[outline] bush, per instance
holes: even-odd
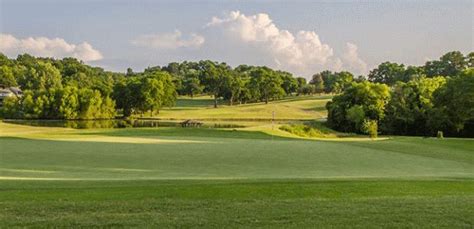
[[[369,134],[370,137],[374,139],[377,138],[378,134],[378,122],[375,120],[373,120],[365,119],[362,125],[362,131],[365,133]]]
[[[293,134],[302,137],[317,137],[321,138],[328,137],[336,137],[340,134],[328,128],[321,123],[315,122],[307,122],[309,123],[299,124],[282,125],[279,129]]]
[[[439,139],[443,139],[444,138],[443,133],[443,131],[438,131],[437,134],[437,138]]]

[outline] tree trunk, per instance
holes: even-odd
[[[232,95],[230,99],[230,106],[233,106],[233,99],[234,95]]]
[[[265,99],[265,104],[269,104],[268,103],[269,99],[268,101],[268,96],[266,96]]]

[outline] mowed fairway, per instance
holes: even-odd
[[[301,96],[301,97],[282,99],[284,100],[270,102],[269,104],[260,103],[254,104],[245,104],[233,106],[228,106],[228,104],[219,104],[219,109],[213,108],[213,100],[209,97],[183,98],[178,101],[175,107],[161,110],[159,114],[152,117],[163,119],[183,119],[218,120],[268,120],[272,119],[272,112],[275,112],[275,120],[311,120],[324,118],[328,115],[324,105],[331,99],[331,96]]]
[[[59,227],[132,227],[273,228],[355,228],[473,228],[474,221],[474,141],[470,139],[438,139],[414,137],[398,137],[377,141],[364,140],[358,141],[321,141],[279,137],[258,131],[252,131],[254,127],[237,129],[181,128],[96,129],[86,130],[22,126],[0,122],[0,228],[7,228],[16,226]]]

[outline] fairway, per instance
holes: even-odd
[[[152,128],[137,129],[72,130],[45,140],[42,132],[28,135],[6,136],[0,138],[1,151],[0,172],[2,179],[82,179],[86,180],[131,179],[253,179],[322,178],[474,178],[472,149],[474,145],[473,140],[448,139],[398,138],[381,141],[348,142],[330,141],[314,141],[275,137],[259,132],[218,129]],[[17,126],[21,128],[47,130],[49,128]],[[12,126],[12,124],[2,124],[2,126]],[[35,139],[39,136],[44,138]]]
[[[273,136],[259,131],[205,128],[190,129],[169,127],[165,128],[107,129],[78,130],[61,128],[34,127],[0,123],[1,134],[0,141],[0,226],[32,226],[40,222],[45,226],[106,226],[217,227],[347,227],[376,228],[381,226],[402,227],[423,225],[427,227],[472,227],[474,223],[471,216],[474,212],[474,141],[467,139],[440,139],[412,137],[399,137],[378,141],[316,141]]]
[[[275,112],[275,120],[311,120],[324,118],[328,115],[324,106],[333,97],[327,95],[323,96],[303,96],[288,98],[282,100],[270,102],[269,104],[262,103],[252,104],[245,104],[230,106],[227,104],[221,103],[219,109],[214,109],[212,98],[205,96],[194,98],[182,98],[178,100],[176,106],[172,108],[164,109],[158,115],[154,115],[153,118],[168,119],[189,119],[212,120],[272,120],[272,112]]]

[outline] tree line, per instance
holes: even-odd
[[[451,136],[474,136],[474,53],[465,56],[459,52],[449,52],[442,56],[439,60],[429,61],[423,66],[406,66],[399,64],[387,62],[381,64],[369,73],[367,81],[354,82],[344,88],[341,94],[334,97],[332,101],[327,104],[329,126],[337,130],[347,132],[366,132],[402,135],[414,135],[431,136],[441,131]],[[371,130],[367,130],[369,125]]]
[[[59,59],[36,57],[26,54],[19,55],[16,59],[10,59],[0,53],[0,85],[7,87],[20,87],[23,91],[23,96],[6,98],[0,111],[1,116],[7,118],[50,119],[109,119],[121,114],[125,116],[147,112],[156,113],[163,107],[170,107],[174,105],[178,95],[194,96],[204,94],[213,96],[215,108],[219,99],[223,99],[231,105],[238,103],[265,102],[296,94],[313,94],[313,90],[306,90],[307,84],[303,77],[296,78],[290,73],[261,66],[253,66],[243,65],[233,68],[226,64],[207,60],[196,62],[171,63],[165,66],[148,67],[142,72],[135,72],[128,68],[126,73],[119,73],[106,71],[98,67],[92,67],[74,58]]]
[[[421,66],[405,66],[401,64],[389,62],[382,63],[365,76],[356,76],[346,71],[337,72],[323,71],[313,75],[308,83],[304,77],[295,77],[291,73],[262,66],[241,65],[234,68],[225,63],[206,60],[194,62],[185,61],[180,63],[174,62],[164,66],[147,67],[143,72],[135,72],[130,68],[124,73],[109,72],[97,67],[92,67],[72,58],[57,59],[49,58],[37,58],[26,54],[20,55],[15,59],[10,59],[0,53],[0,84],[6,86],[19,86],[25,94],[20,98],[12,97],[5,100],[0,112],[3,117],[11,118],[62,119],[106,119],[115,117],[119,114],[126,116],[148,112],[157,113],[164,107],[174,106],[177,96],[194,96],[204,94],[213,96],[215,108],[219,99],[227,101],[229,105],[258,102],[267,102],[289,96],[328,93],[337,94],[328,105],[328,125],[337,130],[352,132],[366,132],[370,130],[387,134],[425,135],[441,130],[449,134],[460,135],[472,132],[473,114],[473,88],[472,82],[474,62],[474,52],[465,56],[459,52],[448,52],[437,60],[427,62]]]

